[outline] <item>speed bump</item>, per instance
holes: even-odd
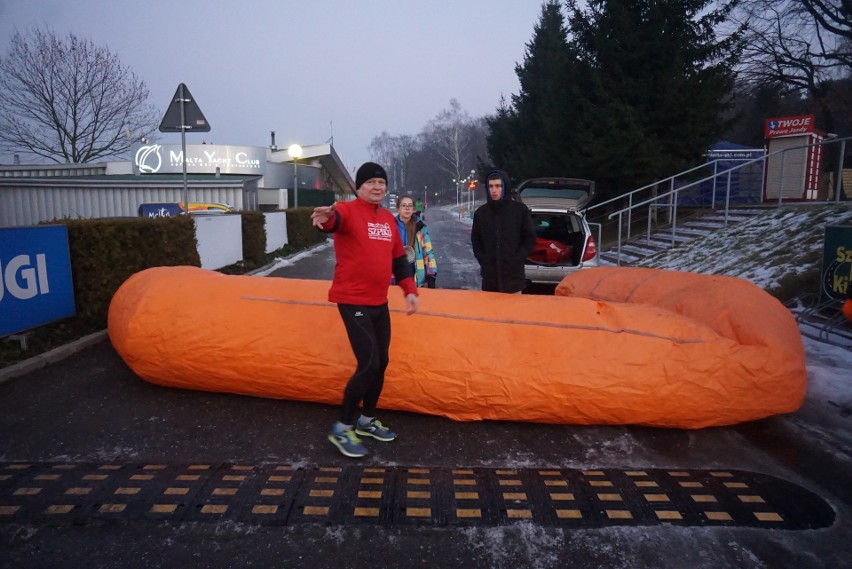
[[[402,526],[493,526],[522,522],[570,528],[661,525],[751,527],[791,530],[814,529],[832,526],[836,514],[819,495],[788,481],[751,471],[716,469],[559,469],[465,468],[386,466],[329,466],[308,468],[277,464],[244,464],[218,463],[164,464],[0,462],[0,523],[80,523],[88,520],[211,521],[232,520],[252,524],[293,525],[303,523]]]

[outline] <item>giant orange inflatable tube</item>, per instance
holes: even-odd
[[[804,398],[806,379],[803,347],[794,318],[783,306],[754,285],[738,279],[645,269],[589,269],[562,282],[556,296],[509,295],[463,290],[421,289],[421,312],[406,316],[401,292],[395,287],[389,292],[393,332],[389,367],[379,407],[445,416],[457,420],[494,419],[573,424],[635,424],[688,428],[730,424],[796,410]],[[117,290],[109,309],[109,336],[117,351],[133,371],[148,381],[166,386],[338,404],[355,364],[336,306],[325,299],[331,282],[248,276],[229,276],[192,267],[158,267],[135,274]]]

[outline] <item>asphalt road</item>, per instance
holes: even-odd
[[[402,412],[382,412],[382,419],[400,433],[400,439],[390,444],[368,443],[371,453],[363,462],[343,458],[324,438],[338,411],[333,406],[155,387],[134,375],[105,340],[60,362],[0,384],[0,567],[30,568],[233,567],[419,567],[799,568],[852,567],[849,481],[852,470],[846,457],[816,448],[788,418],[778,417],[739,426],[686,431],[624,426],[547,425],[507,422],[460,422]],[[358,523],[339,517],[304,523],[259,523],[239,516],[204,519],[188,515],[174,519],[136,514],[21,517],[2,506],[26,500],[20,489],[52,484],[20,474],[23,465],[52,472],[57,466],[95,471],[106,466],[134,472],[146,472],[146,466],[175,469],[208,464],[221,471],[238,466],[265,472],[279,467],[299,472],[303,480],[319,472],[341,472],[344,478],[358,468],[393,473],[392,492],[416,471],[474,472],[485,480],[514,473],[559,472],[575,484],[603,472],[614,477],[627,473],[753,473],[790,484],[774,502],[806,496],[802,511],[828,504],[834,517],[815,529],[786,529],[774,524],[643,522],[609,519],[600,511],[569,525],[539,521],[540,503],[532,504],[533,518],[416,522],[395,514],[382,523]],[[448,212],[432,209],[426,215],[438,254],[439,287],[478,289],[478,272],[469,251],[469,226]],[[333,251],[330,247],[274,271],[269,277],[329,279],[333,265]],[[100,487],[101,496],[86,508],[103,507],[108,489]],[[795,419],[800,423],[819,420],[804,409]],[[237,493],[230,507],[244,504]],[[644,499],[638,493],[625,501]]]

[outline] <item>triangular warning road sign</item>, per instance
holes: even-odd
[[[210,126],[196,102],[185,85],[182,82],[178,87],[176,92],[163,118],[159,127],[159,132],[210,132]],[[181,121],[181,105],[183,105],[183,111],[184,121],[182,125]]]

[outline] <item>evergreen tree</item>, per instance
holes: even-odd
[[[572,103],[570,75],[572,57],[567,40],[567,31],[559,0],[548,0],[544,5],[532,39],[528,44],[523,63],[515,66],[520,85],[520,92],[512,97],[512,106],[501,105],[495,116],[488,119],[489,128],[488,149],[494,164],[507,170],[517,180],[533,176],[552,175],[565,175],[570,167],[572,139],[565,130],[571,128],[573,107]]]
[[[517,116],[518,142],[516,150],[521,161],[518,177],[550,175],[565,175],[565,169],[569,166],[566,154],[570,154],[571,140],[567,130],[571,128],[572,104],[570,73],[572,59],[567,40],[567,31],[559,2],[551,0],[543,5],[540,20],[535,28],[532,41],[528,45],[523,63],[515,66],[520,85],[520,93],[512,96],[513,106]]]
[[[547,0],[522,64],[516,67],[521,89],[508,106],[503,105],[489,120],[488,149],[492,160],[518,178],[548,175],[583,177],[596,180],[601,199],[624,192],[695,165],[709,146],[727,130],[726,114],[734,79],[733,67],[741,50],[739,31],[721,39],[716,32],[738,0],[588,0],[585,10],[574,0],[566,0],[567,24],[558,0]]]
[[[589,0],[587,10],[581,10],[575,0],[569,0],[571,44],[581,60],[575,79],[583,88],[577,91],[583,111],[580,133],[587,143],[581,155],[604,194],[617,194],[693,166],[701,159],[701,154],[724,133],[728,125],[722,117],[730,106],[729,95],[733,86],[734,74],[732,69],[740,50],[738,33],[718,39],[715,29],[725,20],[734,3],[730,1],[715,9],[713,0]]]
[[[502,168],[510,171],[514,169],[518,163],[514,143],[517,126],[516,114],[512,108],[506,104],[506,100],[502,98],[495,117],[486,117],[488,132],[486,139],[487,151],[492,163],[481,162],[476,166],[481,175],[486,175],[485,171],[494,167]]]

